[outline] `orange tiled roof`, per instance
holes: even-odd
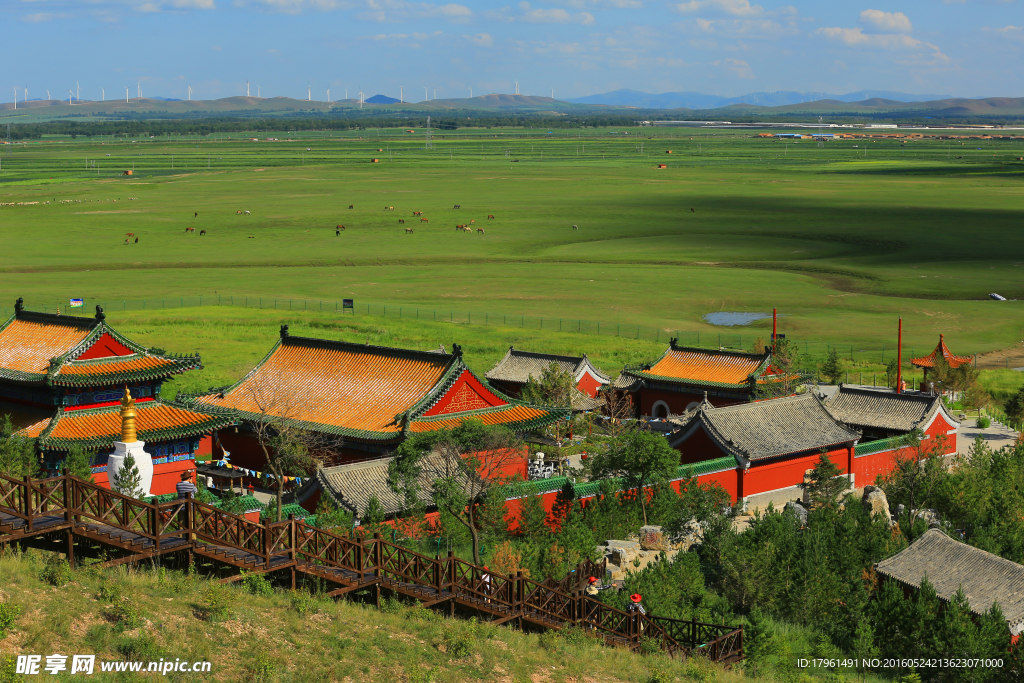
[[[56,375],[56,383],[65,383],[60,380],[72,381],[77,384],[87,381],[102,381],[109,377],[115,380],[126,375],[152,374],[158,376],[178,371],[181,365],[181,360],[145,354],[131,357],[117,357],[83,361],[73,361],[63,364]]]
[[[491,411],[472,414],[471,418],[481,420],[484,424],[491,425],[501,424],[506,425],[542,419],[551,411],[526,405],[516,405],[508,408],[501,408]],[[409,430],[415,433],[434,431],[440,429],[451,429],[459,425],[467,416],[456,416],[443,419],[419,419],[412,422]]]
[[[262,413],[260,405],[268,406],[279,417],[323,425],[333,425],[361,431],[399,433],[402,427],[394,418],[419,402],[443,377],[454,359],[446,354],[399,350],[286,336],[250,374],[224,393],[198,397],[200,403],[237,410],[246,413]]]
[[[198,356],[168,357],[153,354],[140,345],[129,340],[107,326],[101,312],[96,317],[88,318],[24,311],[19,299],[15,315],[0,327],[0,378],[23,382],[43,382],[60,385],[83,385],[114,384],[155,379],[202,366]],[[103,339],[117,346],[122,355],[95,354],[98,349],[103,351]],[[103,357],[78,361],[81,355],[99,355]]]
[[[15,317],[0,332],[0,368],[18,373],[26,373],[34,375],[46,375],[50,364],[50,359],[64,355],[88,337],[92,329],[93,319],[87,319],[84,325],[82,319],[65,317],[66,323],[28,317],[24,319]]]
[[[64,450],[74,444],[90,447],[108,446],[120,437],[121,426],[120,405],[101,408],[59,412],[36,433],[41,447]],[[197,435],[228,425],[232,421],[223,416],[199,412],[176,405],[159,401],[145,401],[136,404],[136,426],[139,439],[143,441],[159,441]],[[32,436],[42,422],[25,429],[24,436]]]
[[[758,375],[767,367],[770,355],[683,347],[670,347],[665,354],[648,369],[638,369],[630,370],[630,374],[655,380],[686,383],[690,384],[739,387],[746,385],[747,379],[751,374]]]
[[[971,363],[973,359],[969,356],[957,356],[952,354],[944,342],[944,335],[940,334],[940,339],[938,344],[934,351],[928,356],[917,358],[911,360],[912,365],[919,367],[926,368],[934,367],[936,359],[940,355],[944,357],[947,364],[954,369],[966,363]]]
[[[186,399],[200,406],[238,411],[241,419],[256,419],[267,412],[277,418],[297,422],[317,431],[365,440],[392,441],[401,438],[404,432],[425,432],[455,426],[468,417],[478,418],[489,424],[504,424],[520,430],[540,427],[566,416],[564,410],[527,406],[487,388],[462,362],[460,349],[453,354],[416,351],[291,336],[282,329],[282,339],[259,365],[238,383],[220,392]],[[468,374],[480,389],[492,395],[490,401],[469,401],[458,392],[469,382]],[[440,407],[441,416],[422,417]],[[456,392],[443,402],[449,392]]]

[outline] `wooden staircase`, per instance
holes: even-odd
[[[76,537],[115,550],[120,556],[100,566],[130,563],[171,553],[187,553],[191,565],[195,555],[236,570],[221,582],[237,581],[246,573],[289,572],[293,589],[298,574],[317,578],[334,586],[327,594],[335,597],[357,590],[372,590],[379,605],[381,589],[416,600],[426,607],[446,605],[453,617],[457,606],[489,616],[492,624],[512,623],[550,629],[582,628],[610,645],[635,648],[652,639],[671,656],[702,656],[727,666],[743,658],[742,628],[621,612],[583,593],[587,576],[604,576],[605,564],[583,563],[561,580],[534,581],[521,575],[503,576],[453,556],[428,557],[382,539],[379,535],[348,538],[304,523],[291,517],[286,521],[260,524],[193,500],[149,504],[69,475],[35,480],[0,476],[0,544],[45,535],[66,535],[68,561],[74,566]]]

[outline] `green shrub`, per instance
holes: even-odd
[[[398,614],[401,610],[403,605],[400,600],[393,596],[389,596],[382,600],[380,606],[380,611],[386,614]]]
[[[115,603],[120,601],[123,592],[120,584],[113,581],[106,581],[100,585],[98,593],[98,599],[108,603]]]
[[[977,427],[984,429],[991,427],[991,419],[987,416],[981,416],[977,421]]]
[[[213,622],[220,621],[226,618],[230,612],[229,608],[231,597],[228,590],[224,586],[217,584],[209,586],[205,591],[203,596],[202,613],[203,617],[206,621]]]
[[[417,619],[429,623],[438,623],[443,622],[445,618],[443,614],[439,612],[423,606],[422,603],[417,603],[407,611],[407,618],[412,619]]]
[[[270,581],[262,574],[255,574],[247,572],[243,572],[242,585],[247,592],[253,595],[264,597],[268,597],[273,595],[273,587]]]
[[[416,665],[410,665],[405,671],[406,677],[409,683],[434,683],[438,668],[434,667],[426,670]]]
[[[130,630],[135,629],[142,625],[143,619],[141,607],[135,600],[129,597],[124,597],[114,604],[112,611],[115,621],[125,629]]]
[[[557,632],[559,636],[566,644],[575,646],[595,644],[595,639],[588,634],[584,629],[577,627],[571,627]]]
[[[656,670],[652,671],[647,683],[674,683],[675,677],[663,670]]]
[[[447,654],[452,658],[458,659],[470,655],[479,639],[480,633],[480,625],[475,617],[467,621],[452,622],[451,627],[446,629],[443,640]]]
[[[275,663],[269,654],[261,650],[255,650],[246,659],[246,663],[244,667],[246,673],[245,680],[254,683],[269,683],[275,679]]]
[[[291,607],[302,616],[319,613],[320,608],[319,601],[311,594],[305,591],[299,590],[291,591],[290,600]]]
[[[21,614],[22,610],[19,606],[4,602],[0,602],[0,640],[2,640],[13,627],[15,622]]]
[[[167,656],[165,652],[148,633],[142,632],[138,637],[123,637],[117,644],[115,649],[126,661],[156,661]]]
[[[54,586],[60,587],[69,582],[71,578],[71,568],[66,558],[62,555],[54,553],[48,556],[40,576],[41,580]]]
[[[642,637],[639,650],[641,654],[648,655],[658,654],[662,651],[661,644],[659,640],[655,638],[646,637]]]
[[[0,655],[0,683],[17,683],[22,677],[15,673],[16,669],[16,659],[14,655]]]

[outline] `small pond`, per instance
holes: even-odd
[[[734,326],[747,325],[755,321],[771,317],[771,313],[751,312],[723,312],[706,313],[703,317],[705,321],[713,325],[720,326]]]

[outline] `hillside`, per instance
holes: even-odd
[[[662,681],[740,681],[741,674],[725,672],[703,661],[676,662],[659,655],[643,656],[601,645],[577,632],[564,636],[521,632],[460,617],[451,620],[435,612],[386,600],[379,611],[356,592],[349,601],[318,598],[306,591],[292,593],[259,580],[220,586],[202,577],[163,568],[81,569],[71,574],[52,563],[53,553],[30,549],[25,554],[7,552],[0,563],[0,682],[21,680],[13,671],[15,654],[83,653],[97,655],[95,681],[125,680],[123,674],[99,673],[101,661],[211,661],[210,674],[192,674],[188,680],[244,681],[248,683],[354,681],[416,682],[497,681],[582,681],[606,683]],[[12,623],[5,622],[4,614],[17,614]],[[186,680],[173,672],[167,680]]]

